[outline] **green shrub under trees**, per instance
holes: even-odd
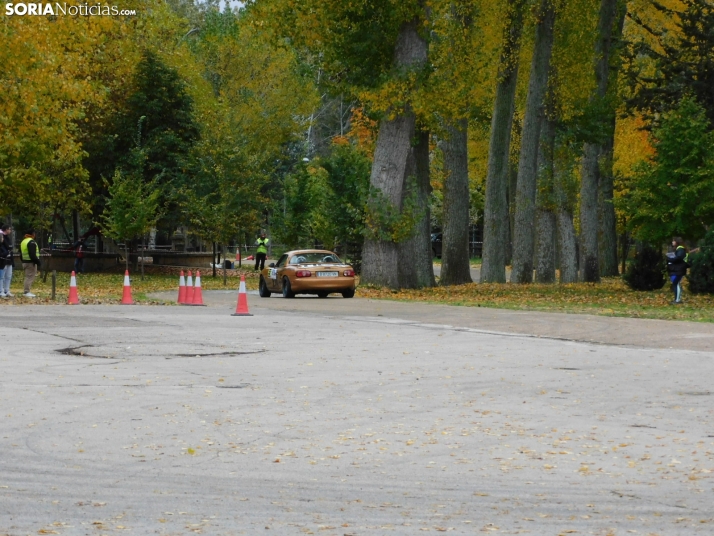
[[[664,257],[660,251],[650,246],[645,246],[636,253],[634,261],[629,264],[626,272],[623,277],[626,284],[633,290],[646,291],[656,290],[662,288],[665,283],[665,261]]]
[[[688,275],[689,284],[689,288],[692,293],[703,293],[714,294],[714,230],[710,230],[705,237],[700,246],[700,252],[690,255],[691,269]]]

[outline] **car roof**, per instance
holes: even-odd
[[[303,250],[299,250],[289,251],[285,253],[285,254],[289,256],[297,254],[310,253],[320,253],[336,255],[334,252],[327,250],[309,249],[305,249]]]

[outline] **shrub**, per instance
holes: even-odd
[[[626,272],[623,277],[626,284],[634,290],[645,291],[657,290],[663,287],[665,283],[665,259],[660,250],[645,245],[636,253],[635,258],[629,265]]]
[[[694,254],[690,254],[691,269],[688,275],[689,285],[689,290],[693,293],[705,293],[714,294],[714,229],[708,232],[705,237],[700,246],[700,252]]]

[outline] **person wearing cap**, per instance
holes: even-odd
[[[24,297],[32,298],[37,296],[31,292],[31,288],[37,275],[38,269],[40,266],[39,247],[35,241],[35,230],[28,230],[25,235],[20,245],[21,260],[24,271]]]
[[[265,231],[261,231],[260,237],[256,240],[255,244],[257,247],[256,251],[255,264],[255,270],[264,270],[265,261],[267,256],[267,248],[269,240],[266,236]]]

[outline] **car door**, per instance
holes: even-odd
[[[288,254],[283,254],[280,258],[276,264],[273,268],[269,269],[269,283],[271,290],[275,290],[279,291],[282,290],[282,272],[287,263]]]

